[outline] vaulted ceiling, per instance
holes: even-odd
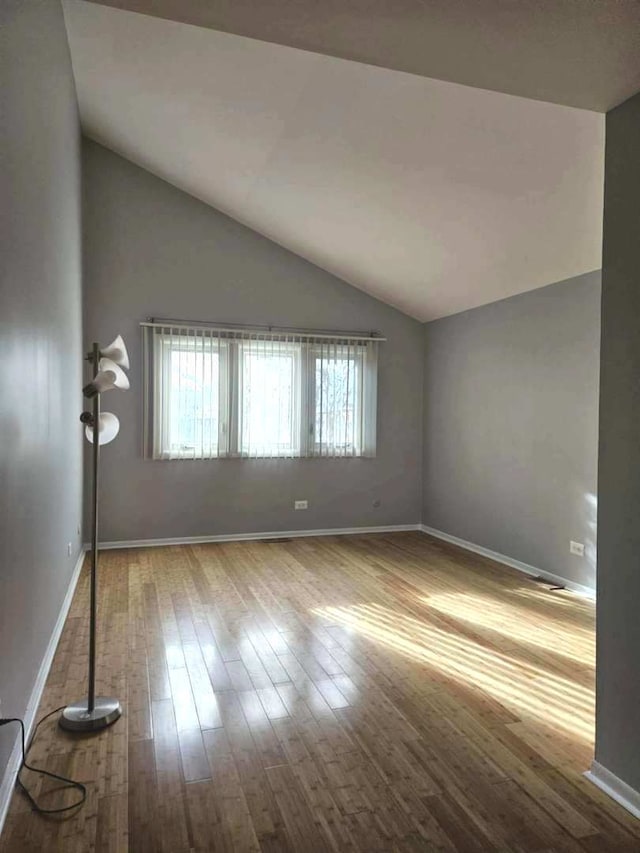
[[[519,46],[529,43],[523,34],[490,62],[493,77],[481,74],[472,36],[487,46],[497,39],[490,19],[454,22],[470,2],[450,0],[449,33],[460,37],[458,59],[443,67],[443,51],[430,51],[435,32],[443,34],[444,2],[409,0],[312,3],[305,0],[211,3],[200,0],[131,0],[104,4],[66,0],[64,4],[83,127],[85,134],[302,256],[377,297],[422,320],[453,313],[598,268],[601,260],[604,118],[599,112],[567,106],[566,102],[583,104],[589,88],[574,72],[581,62],[575,39],[567,45],[566,76],[557,71],[558,51],[550,50],[554,73],[536,72],[528,60],[540,38],[539,21],[528,54]],[[601,23],[612,22],[609,35],[594,48],[595,27],[583,25],[585,43],[602,64],[601,84],[590,106],[608,106],[640,86],[638,57],[607,64],[604,45],[616,41],[619,28],[611,8],[625,14],[626,2],[602,3]],[[519,52],[528,72],[509,76],[508,54]],[[483,8],[544,5],[475,0]],[[155,10],[153,15],[122,10],[115,5]],[[459,82],[431,79],[429,73]],[[559,35],[547,39],[555,47]],[[433,31],[427,27],[433,10]]]
[[[607,111],[640,90],[640,2],[636,0],[107,0],[91,0],[101,4],[333,56],[443,80],[596,111]]]

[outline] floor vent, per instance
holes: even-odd
[[[541,583],[549,587],[549,590],[552,591],[564,590],[566,586],[554,584],[556,583],[548,580],[542,576],[538,576],[533,578],[534,581]]]

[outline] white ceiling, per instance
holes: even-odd
[[[606,111],[640,90],[640,0],[320,0],[144,0],[91,0],[98,3],[356,61],[458,83],[581,108]]]
[[[598,268],[601,262],[604,116],[597,113],[458,85],[76,0],[65,0],[64,4],[83,127],[90,137],[356,286],[422,320],[447,315]]]

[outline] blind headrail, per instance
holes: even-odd
[[[263,325],[214,324],[201,321],[174,320],[170,318],[157,318],[153,317],[139,323],[141,327],[157,328],[188,329],[202,328],[212,331],[252,335],[257,334],[266,334],[288,336],[295,336],[318,339],[373,341],[386,341],[386,338],[376,331],[363,332],[359,331],[331,330],[321,330]]]

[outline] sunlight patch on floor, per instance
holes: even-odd
[[[594,667],[595,639],[593,632],[570,624],[564,624],[560,621],[540,620],[533,624],[530,610],[525,611],[509,603],[500,603],[489,597],[465,593],[443,593],[420,599],[428,607],[481,628],[496,632],[506,638],[538,647],[552,653],[591,667]]]
[[[513,654],[494,650],[461,636],[377,604],[358,604],[346,606],[328,606],[315,608],[311,611],[334,624],[345,626],[372,640],[451,677],[482,690],[513,712],[536,718],[548,725],[585,742],[593,742],[594,700],[591,691],[569,679],[525,662]]]

